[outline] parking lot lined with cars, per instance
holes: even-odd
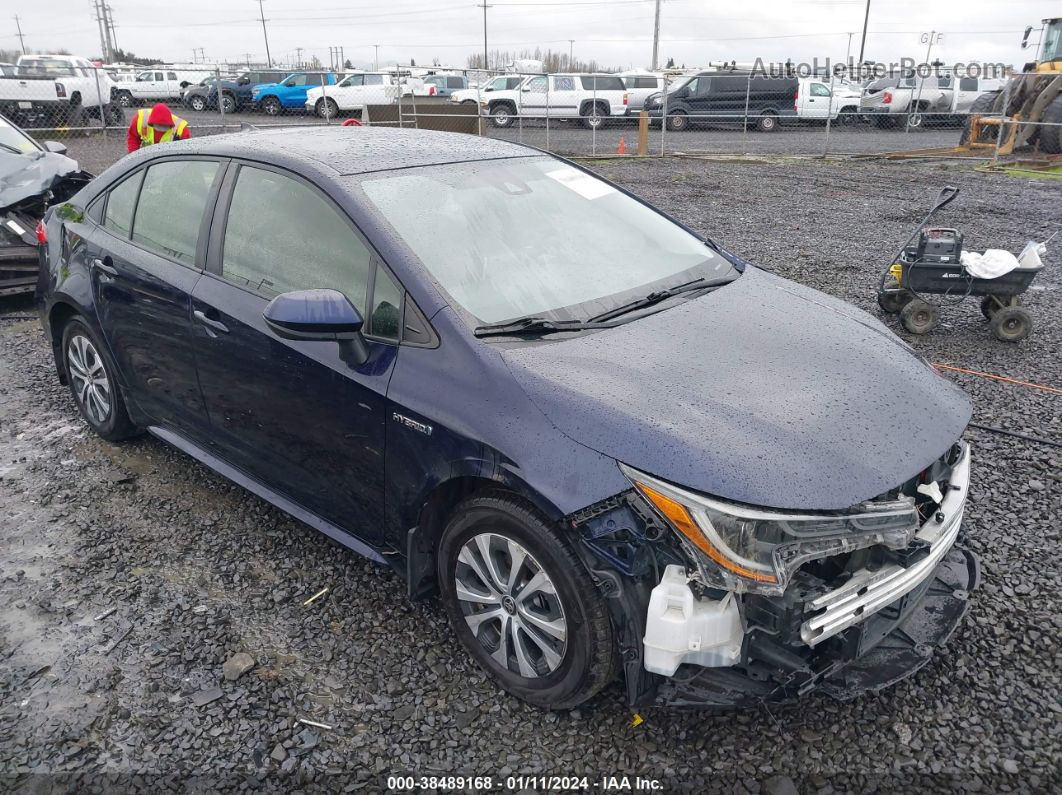
[[[912,680],[844,705],[810,694],[799,708],[774,708],[737,717],[641,710],[646,723],[632,729],[622,687],[611,686],[580,712],[546,716],[498,695],[451,646],[433,602],[407,603],[399,578],[366,564],[155,441],[141,439],[117,448],[87,436],[70,420],[71,400],[54,382],[54,363],[40,332],[17,316],[4,322],[4,419],[11,432],[13,457],[0,484],[6,511],[57,549],[88,548],[85,556],[45,555],[40,547],[5,546],[6,568],[24,573],[0,584],[11,595],[4,618],[26,638],[5,661],[9,682],[27,680],[32,689],[3,705],[6,740],[26,749],[15,776],[43,764],[79,775],[110,763],[141,771],[190,764],[219,784],[236,775],[326,784],[346,775],[371,783],[386,773],[553,770],[560,759],[577,774],[606,767],[660,771],[668,782],[699,781],[698,789],[728,791],[740,778],[766,787],[790,777],[803,789],[885,787],[943,791],[959,789],[1051,788],[1055,755],[1050,706],[1041,697],[1054,675],[1048,661],[1057,622],[1057,573],[1042,548],[1057,541],[1057,458],[1051,448],[970,429],[974,453],[965,541],[984,561],[984,588],[970,596],[970,619]],[[748,163],[663,162],[601,164],[600,169],[682,220],[785,275],[871,309],[878,262],[908,221],[896,201],[917,202],[940,177],[914,165]],[[1057,360],[1044,352],[1059,341],[1058,274],[1049,272],[1034,299],[1047,327],[1018,350],[992,341],[976,309],[955,313],[940,335],[910,340],[930,359],[1057,384]],[[978,188],[983,199],[964,213],[978,241],[1014,245],[1050,230],[1058,189],[1049,182],[1022,183],[952,170],[947,179]],[[1057,439],[1060,431],[1050,394],[955,375],[973,396],[975,421]],[[255,667],[230,681],[219,672],[237,650],[249,654]],[[1033,209],[1001,217],[982,208],[1014,205]],[[764,212],[781,222],[753,228],[745,220]],[[759,187],[754,197],[745,189],[751,176]],[[822,226],[824,213],[844,223]]]

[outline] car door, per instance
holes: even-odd
[[[576,78],[570,74],[550,77],[549,108],[549,115],[556,118],[574,118],[578,116],[579,94],[576,83]]]
[[[806,90],[800,95],[801,117],[809,119],[826,119],[830,112],[832,101],[832,95],[829,87],[821,83],[812,81],[800,85]]]
[[[338,107],[343,110],[358,109],[362,108],[364,103],[364,75],[356,74],[345,78],[340,85],[333,88],[327,87],[322,91],[324,95],[335,99]]]
[[[92,285],[98,320],[109,349],[137,406],[156,423],[200,437],[209,425],[197,381],[190,320],[190,295],[205,262],[208,224],[220,184],[224,161],[208,158],[168,158],[139,169],[110,189],[105,197],[101,223],[89,242]]]
[[[548,89],[548,79],[544,74],[530,78],[520,91],[520,114],[533,117],[545,116],[547,111]]]
[[[263,484],[306,509],[370,542],[381,538],[383,519],[386,389],[397,353],[396,328],[381,328],[389,311],[365,311],[374,285],[381,291],[389,276],[376,276],[378,259],[345,214],[313,185],[287,172],[247,163],[238,165],[228,176],[211,236],[210,269],[197,284],[192,299],[199,380],[211,422],[217,454]],[[365,335],[370,356],[361,364],[353,362],[340,342],[294,341],[277,337],[265,324],[262,313],[270,300],[281,292],[329,287],[342,291],[368,320]]]

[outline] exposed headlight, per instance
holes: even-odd
[[[907,547],[919,524],[914,499],[905,496],[895,500],[866,502],[841,512],[801,512],[764,509],[723,501],[683,489],[621,464],[622,471],[641,495],[678,535],[697,562],[698,568],[705,585],[732,591],[782,595],[795,571],[806,561],[828,557],[880,544],[895,549]]]

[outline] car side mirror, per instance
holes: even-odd
[[[53,140],[43,141],[43,145],[46,151],[62,155],[67,153],[68,149],[65,144]]]
[[[250,79],[247,77],[242,77],[237,81],[241,85],[245,85],[250,83]]]
[[[531,92],[531,88],[529,87],[523,87],[521,90],[526,93]]]
[[[263,317],[268,327],[278,336],[285,339],[305,341],[338,341],[351,344],[357,359],[364,362],[368,354],[361,332],[364,322],[359,312],[344,294],[334,289],[308,289],[284,293],[273,298],[263,311]]]

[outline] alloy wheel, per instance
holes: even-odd
[[[98,425],[102,425],[107,421],[112,409],[112,388],[102,360],[94,345],[88,338],[79,333],[70,338],[67,350],[68,370],[76,398],[88,416]]]
[[[535,558],[523,547],[511,539],[495,533],[479,533],[464,543],[458,555],[455,576],[455,592],[465,620],[472,633],[494,661],[503,668],[526,678],[544,677],[554,673],[563,662],[567,641],[567,624],[564,608],[552,579]]]

